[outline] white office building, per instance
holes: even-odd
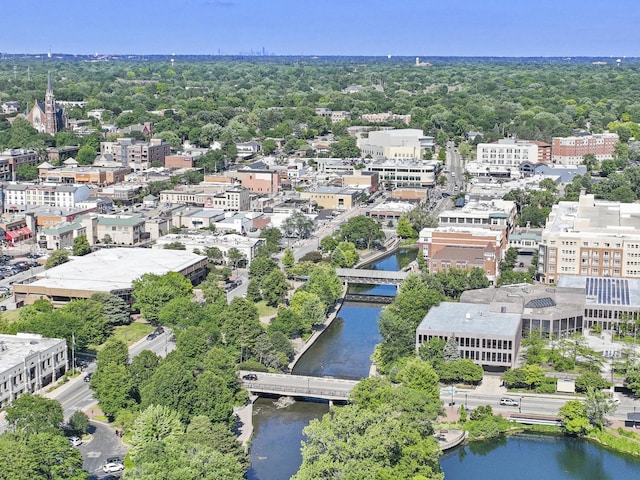
[[[67,345],[65,339],[44,338],[40,335],[28,333],[19,333],[15,335],[0,334],[0,410],[24,393],[33,393],[56,380],[66,372],[68,363],[67,358]]]

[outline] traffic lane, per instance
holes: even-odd
[[[83,457],[83,468],[91,474],[91,478],[98,479],[107,475],[102,471],[102,467],[106,461],[107,458],[118,457],[123,460],[129,448],[122,443],[120,438],[112,428],[107,425],[100,422],[90,421],[91,427],[90,432],[92,436],[91,440],[77,447],[80,451]]]
[[[129,350],[129,358],[131,362],[134,357],[138,355],[145,350],[150,350],[161,357],[165,357],[169,353],[175,349],[175,341],[172,340],[173,335],[173,331],[167,327],[163,327],[165,331],[151,340],[145,339],[134,345]]]

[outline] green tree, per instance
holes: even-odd
[[[179,413],[163,405],[151,405],[142,411],[136,420],[133,428],[131,440],[132,447],[130,452],[132,459],[137,460],[145,449],[159,442],[165,441],[169,439],[177,439],[184,433],[185,429],[181,421]]]
[[[291,288],[291,286],[288,282],[284,273],[279,269],[273,269],[263,280],[261,286],[262,296],[268,305],[275,307],[282,303],[287,293]]]
[[[417,238],[418,234],[407,217],[404,216],[399,219],[397,226],[396,233],[402,238]]]
[[[92,295],[90,299],[102,303],[102,313],[110,325],[115,326],[129,324],[131,321],[129,304],[118,296],[108,293],[99,292]]]
[[[349,405],[333,411],[331,415],[326,415],[320,420],[312,420],[304,430],[307,439],[303,443],[302,451],[303,461],[299,471],[293,478],[297,480],[308,480],[322,478],[416,478],[418,474],[430,479],[443,479],[438,462],[439,450],[434,439],[429,436],[422,436],[415,428],[396,417],[390,410],[370,410]]]
[[[91,253],[91,246],[90,246],[86,236],[79,236],[74,238],[73,247],[73,255],[78,256],[83,256]]]
[[[163,249],[174,250],[184,251],[186,250],[186,246],[182,243],[178,241],[174,241],[176,242],[171,242],[164,245]]]
[[[365,248],[369,249],[374,242],[385,239],[385,235],[379,223],[372,219],[363,215],[358,215],[348,220],[346,224],[343,224],[337,234],[341,240],[354,243],[357,248]]]
[[[67,262],[69,259],[69,252],[63,249],[59,249],[51,253],[47,260],[45,264],[45,269],[49,269]]]
[[[360,157],[360,150],[357,146],[355,138],[351,137],[345,137],[340,139],[335,143],[331,145],[331,149],[330,156],[336,158],[356,158]]]
[[[563,421],[563,430],[570,435],[582,436],[588,433],[592,428],[587,415],[585,404],[579,400],[572,400],[564,404],[559,410],[559,414]]]
[[[327,307],[320,297],[315,293],[298,289],[292,296],[290,302],[290,309],[300,320],[304,326],[305,331],[310,331],[312,327],[322,324],[326,317]]]
[[[325,264],[318,264],[313,270],[309,276],[309,280],[298,290],[300,290],[316,294],[320,298],[327,308],[333,305],[341,295],[343,287],[340,279],[337,275],[334,268]]]
[[[93,163],[96,158],[97,154],[97,150],[93,146],[89,145],[83,145],[79,150],[76,156],[75,160],[81,165],[89,165],[93,164]]]
[[[283,221],[282,226],[283,234],[287,237],[308,238],[313,230],[314,226],[313,221],[303,213],[299,211],[295,211]]]
[[[135,300],[134,308],[138,309],[144,318],[151,322],[157,322],[159,313],[163,305],[175,298],[185,297],[191,295],[192,290],[192,286],[190,281],[180,274],[176,272],[169,272],[163,275],[146,274],[133,282],[133,296]]]
[[[70,429],[75,433],[79,435],[87,433],[90,426],[89,419],[87,415],[83,412],[77,409],[72,415],[69,420],[68,424]]]
[[[283,260],[282,258],[282,263],[285,268],[288,268],[294,265],[295,261],[295,260],[292,248],[287,248],[284,253]]]
[[[38,170],[35,165],[21,164],[16,170],[16,180],[21,181],[32,181],[38,179]]]
[[[576,391],[581,392],[587,392],[589,388],[596,390],[600,390],[609,387],[610,385],[599,373],[591,371],[586,371],[576,378],[575,383]]]
[[[443,359],[445,362],[452,361],[457,361],[461,359],[459,350],[459,346],[455,336],[451,335],[448,339],[444,347],[443,354]]]
[[[117,363],[109,363],[99,367],[92,376],[90,383],[95,395],[99,402],[101,408],[107,417],[114,418],[122,410],[133,406],[134,402],[134,386],[130,376],[125,365]]]
[[[584,402],[586,415],[590,423],[600,430],[604,427],[605,421],[605,415],[616,410],[616,405],[610,402],[603,390],[596,389],[589,387],[587,390]]]
[[[60,434],[60,426],[63,421],[63,414],[61,405],[56,401],[41,396],[28,393],[24,393],[17,398],[12,403],[6,410],[6,419],[10,428],[14,432],[21,433],[27,436],[33,435],[42,432],[48,432],[54,434]]]
[[[398,373],[398,379],[406,386],[418,391],[434,402],[439,402],[439,379],[437,374],[429,362],[424,361],[416,357],[408,360]]]

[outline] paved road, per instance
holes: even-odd
[[[110,427],[99,422],[91,422],[91,429],[92,439],[78,447],[82,454],[83,458],[83,468],[91,474],[91,479],[99,479],[107,475],[103,473],[102,468],[107,458],[117,457],[123,460],[129,448],[123,444],[120,439]]]

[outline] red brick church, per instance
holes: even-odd
[[[32,109],[27,114],[27,119],[32,126],[39,132],[53,135],[57,132],[67,128],[68,124],[68,119],[66,113],[55,101],[50,74],[49,74],[44,103],[40,103],[36,100]]]

